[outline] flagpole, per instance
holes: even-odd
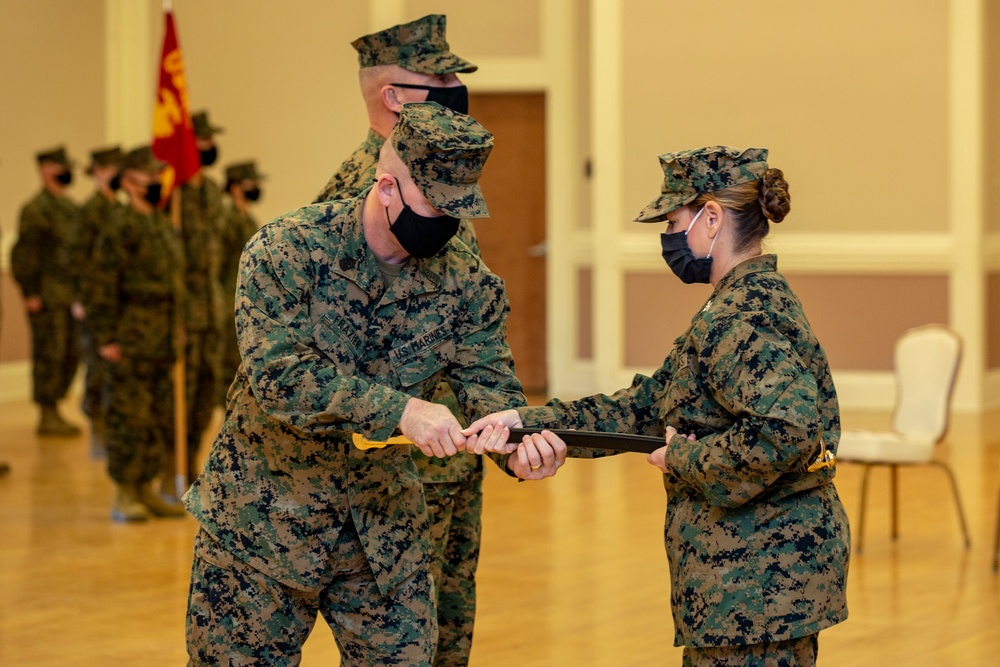
[[[188,486],[186,384],[185,366],[186,360],[186,332],[183,319],[186,306],[177,315],[176,327],[179,352],[173,368],[175,444],[175,489],[177,498],[183,497]],[[170,202],[170,214],[172,226],[178,235],[182,234],[181,209],[181,189],[176,183],[172,190]],[[165,0],[166,5],[170,0]]]

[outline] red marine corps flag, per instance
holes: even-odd
[[[153,138],[152,149],[157,157],[170,165],[162,174],[164,201],[175,186],[179,186],[195,175],[200,167],[200,158],[191,121],[183,59],[180,50],[169,0],[164,2],[165,27],[157,96],[153,117]]]
[[[175,230],[180,231],[182,227],[181,214],[180,187],[197,173],[200,167],[200,156],[196,143],[190,112],[184,67],[174,24],[170,0],[164,0],[165,27],[157,96],[153,117],[153,135],[152,150],[157,157],[168,164],[161,175],[164,195],[163,204],[170,203],[170,217]],[[176,494],[179,499],[187,489],[187,418],[184,356],[183,351],[174,364],[173,374],[174,422],[174,461]],[[186,337],[183,321],[177,321],[175,336],[183,348]]]

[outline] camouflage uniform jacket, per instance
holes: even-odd
[[[115,200],[110,200],[97,190],[80,209],[80,223],[77,229],[72,245],[72,260],[75,266],[80,267],[76,277],[75,294],[80,298],[86,289],[84,284],[90,277],[89,265],[98,236],[102,230],[108,223],[113,211],[121,205]]]
[[[222,289],[219,279],[220,237],[223,214],[222,194],[217,184],[203,174],[201,184],[195,187],[190,181],[181,186],[182,224],[186,271],[186,328],[190,331],[221,331]]]
[[[119,343],[124,358],[157,361],[169,361],[176,358],[180,350],[175,334],[183,304],[183,257],[179,242],[165,215],[158,211],[146,216],[127,205],[117,208],[97,238],[92,259],[92,274],[87,282],[84,299],[96,346]]]
[[[45,189],[27,203],[20,212],[19,235],[11,253],[11,267],[15,278],[20,285],[25,297],[40,296],[45,305],[52,308],[67,307],[72,303],[74,296],[75,268],[72,261],[72,244],[79,221],[79,211],[72,201],[65,197],[57,197]]]
[[[631,387],[615,393],[522,410],[526,425],[601,430],[663,436],[667,424],[698,439],[692,442],[678,435],[670,441],[665,461],[671,472],[663,476],[667,494],[665,538],[670,567],[676,645],[705,646],[753,644],[806,636],[847,618],[845,590],[850,537],[846,517],[833,484],[834,469],[806,472],[824,442],[830,451],[836,450],[840,432],[838,404],[826,357],[810,327],[799,302],[777,269],[775,256],[767,255],[744,261],[726,275],[653,377],[637,375]]]
[[[232,323],[235,306],[234,302],[240,257],[245,244],[256,232],[258,228],[257,222],[249,215],[244,216],[236,207],[231,205],[226,210],[220,233],[220,281],[222,289],[222,311],[223,319],[229,322],[228,326],[232,328]],[[230,329],[226,329],[226,335],[231,336]]]
[[[371,186],[375,178],[380,151],[385,141],[374,129],[370,129],[366,139],[350,157],[345,160],[316,199],[317,203],[357,197]],[[412,454],[420,472],[421,481],[425,483],[452,482],[470,478],[482,469],[479,457],[466,456],[450,457],[444,459],[428,457],[414,447]],[[456,235],[476,256],[480,256],[480,249],[472,221],[463,220]],[[440,387],[437,401],[450,406],[454,404],[454,398],[445,387]]]
[[[429,398],[440,380],[447,380],[470,417],[525,403],[504,333],[509,308],[502,279],[489,272],[475,255],[453,242],[433,258],[409,262],[387,289],[362,233],[363,197],[301,208],[264,226],[247,245],[242,256],[237,289],[237,331],[243,363],[231,388],[227,417],[204,470],[184,499],[187,507],[209,533],[237,557],[287,586],[314,592],[327,583],[329,553],[348,517],[353,520],[380,590],[387,593],[430,559],[431,551],[422,488],[408,447],[361,450],[352,446],[351,433],[382,441],[394,434],[409,397]]]

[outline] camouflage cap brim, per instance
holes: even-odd
[[[665,220],[668,213],[681,207],[693,201],[698,195],[696,192],[689,195],[680,195],[676,194],[662,195],[646,206],[633,220],[637,222],[659,222]]]
[[[455,73],[473,73],[479,67],[449,52],[420,55],[396,62],[399,66],[409,71],[425,74],[436,75]]]
[[[473,219],[489,217],[488,209],[481,189],[478,183],[470,185],[456,185],[436,181],[423,189],[423,193],[430,203],[436,208],[451,216],[463,219]]]

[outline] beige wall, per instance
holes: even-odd
[[[0,270],[5,272],[9,269],[9,250],[16,238],[20,207],[40,189],[35,153],[63,143],[80,167],[85,167],[89,150],[104,141],[104,20],[103,3],[66,0],[8,0],[0,3],[0,80],[4,91],[0,108],[0,228],[3,237],[0,246]],[[29,349],[26,334],[26,323],[18,292],[7,273],[2,276],[4,304],[0,333],[3,341],[0,363],[25,359]],[[88,193],[89,185],[80,169],[68,194],[79,200]]]
[[[711,2],[626,2],[624,6],[624,105],[627,119],[622,136],[625,163],[622,221],[628,221],[658,193],[662,177],[656,154],[714,144],[770,148],[772,164],[784,170],[793,189],[793,214],[786,226],[797,232],[939,231],[946,224],[947,138],[946,24],[948,3],[944,0],[840,0],[833,2],[715,0]]]
[[[265,0],[173,0],[174,13],[185,62],[192,110],[208,109],[213,122],[226,130],[218,139],[220,159],[211,172],[221,177],[223,167],[230,162],[256,158],[259,169],[270,177],[257,210],[261,222],[311,201],[343,159],[361,143],[369,127],[357,85],[357,56],[349,42],[368,32],[368,8],[365,2],[330,2],[326,0],[297,0],[291,4]],[[162,39],[162,26],[153,33],[157,45]],[[163,23],[158,11],[154,12],[157,23]]]

